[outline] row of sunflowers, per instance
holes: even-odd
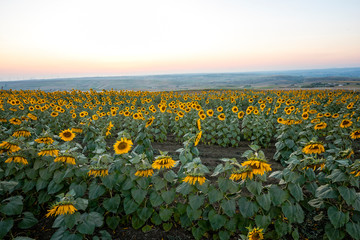
[[[197,238],[229,239],[235,237],[246,239],[316,238],[320,234],[329,239],[360,239],[360,198],[359,191],[360,161],[356,159],[360,134],[359,122],[358,93],[349,91],[253,91],[249,90],[233,91],[163,92],[104,91],[100,92],[71,90],[67,92],[19,91],[1,91],[0,104],[1,141],[0,146],[0,194],[3,200],[0,204],[0,237],[17,236],[18,229],[32,229],[43,217],[54,218],[52,239],[79,239],[90,236],[101,239],[111,239],[111,234],[105,229],[116,229],[129,226],[147,232],[159,227],[167,231],[178,226],[188,230]],[[250,149],[241,155],[248,160],[225,159],[214,169],[210,169],[201,161],[197,144],[217,144],[223,146],[235,146],[243,140],[249,141]],[[154,157],[153,141],[165,141],[169,135],[173,135],[185,146],[178,150],[179,156],[171,156],[165,151]],[[276,151],[274,159],[284,164],[284,170],[273,172],[260,147],[267,147],[275,141]],[[325,226],[316,234],[303,227],[311,218],[311,222]],[[277,179],[278,184],[268,184],[270,179]]]

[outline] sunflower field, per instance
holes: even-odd
[[[177,228],[188,230],[195,239],[318,239],[360,239],[360,144],[360,92],[340,90],[221,90],[168,92],[126,91],[105,90],[101,91],[82,91],[74,90],[52,92],[21,90],[0,90],[0,239],[26,238],[31,240],[30,229],[40,229],[44,220],[52,222],[51,239],[112,239],[112,234],[120,228],[131,227],[145,233],[157,228],[166,231]],[[242,140],[248,142],[248,149],[235,158],[221,158],[221,163],[214,167],[210,167],[202,161],[198,145],[205,145],[237,148]],[[155,142],[166,143],[170,136],[183,145],[175,155],[152,148]],[[263,150],[271,146],[277,149],[272,159],[266,159]],[[283,170],[273,171],[269,160],[278,162],[283,166]],[[303,227],[315,228],[318,234]]]

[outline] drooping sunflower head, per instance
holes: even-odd
[[[205,183],[206,179],[203,175],[187,175],[183,180],[183,182],[187,182],[188,184],[195,185],[197,183],[199,183],[201,185]]]
[[[199,143],[201,139],[202,135],[202,131],[199,131],[196,135],[194,143],[194,146],[197,146]]]
[[[314,127],[315,130],[319,130],[324,129],[327,127],[327,123],[323,122],[316,124]]]
[[[241,166],[233,170],[231,176],[230,175],[229,179],[235,181],[242,179],[242,180],[246,180],[247,178],[252,179],[254,175],[252,168],[248,166]]]
[[[167,168],[167,169],[172,168],[175,166],[176,162],[169,156],[165,154],[163,154],[161,155],[156,157],[154,162],[152,164],[152,168],[156,169]]]
[[[324,146],[321,142],[317,142],[313,140],[306,144],[302,150],[303,153],[308,154],[320,154],[324,152],[325,152],[325,150]]]
[[[47,136],[44,136],[40,137],[34,140],[35,142],[40,143],[48,144],[52,144],[54,141],[51,137]]]
[[[133,144],[133,142],[131,140],[124,137],[117,141],[116,142],[113,147],[114,147],[115,154],[121,154],[128,153],[130,151]]]
[[[152,117],[148,119],[146,123],[145,128],[147,128],[152,125],[152,124],[154,121],[155,117],[153,115]]]
[[[74,214],[77,210],[74,205],[74,202],[72,201],[67,200],[63,200],[52,205],[48,212],[45,216],[47,217],[61,215]]]
[[[67,130],[64,130],[59,134],[60,138],[64,141],[71,141],[75,138],[76,134],[71,130],[69,129],[65,129]]]
[[[88,176],[92,176],[97,177],[97,176],[104,177],[108,175],[109,174],[108,169],[107,167],[90,167],[88,174]]]
[[[326,160],[323,158],[318,158],[308,157],[300,161],[304,163],[304,165],[303,169],[307,170],[308,169],[313,169],[314,171],[318,169],[322,170],[325,166]]]

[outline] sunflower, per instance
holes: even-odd
[[[76,164],[75,159],[73,156],[69,155],[63,155],[56,157],[54,160],[54,162],[62,162],[67,163],[73,165],[75,165]]]
[[[210,109],[206,111],[206,113],[209,117],[213,116],[214,112],[212,109]]]
[[[83,131],[83,129],[82,128],[74,127],[70,130],[72,130],[72,132],[77,133],[82,133]]]
[[[238,111],[238,107],[237,106],[233,106],[232,108],[232,112],[235,113],[239,112]]]
[[[52,112],[50,115],[53,117],[56,117],[60,114],[57,112]]]
[[[200,175],[200,176],[187,175],[183,180],[183,182],[186,182],[192,185],[195,185],[197,181],[201,186],[204,182],[205,183],[206,178],[205,177]]]
[[[223,111],[223,107],[221,106],[220,105],[217,109],[218,112],[222,112]]]
[[[157,157],[156,156],[155,160],[152,165],[152,168],[157,169],[166,168],[168,169],[174,167],[174,166],[176,162],[169,156],[164,156],[162,155]]]
[[[59,150],[58,149],[48,148],[49,149],[44,149],[39,152],[38,155],[39,156],[58,156],[59,152]]]
[[[104,177],[108,175],[108,169],[106,168],[102,168],[100,169],[90,169],[88,173],[88,176],[92,176],[96,177],[99,176]]]
[[[27,130],[19,130],[15,131],[12,135],[12,136],[17,137],[22,137],[20,136],[27,137],[31,136],[31,133]]]
[[[263,229],[257,228],[256,227],[252,229],[248,234],[248,239],[251,240],[260,240],[264,239],[262,231],[263,231]]]
[[[133,144],[131,140],[126,138],[121,138],[121,140],[119,140],[113,145],[115,153],[116,154],[121,154],[128,153],[130,150]]]
[[[360,129],[356,129],[358,130],[353,130],[355,131],[351,132],[350,136],[352,139],[356,139],[360,138]]]
[[[277,117],[277,122],[281,124],[284,122],[284,119],[280,117],[278,119]]]
[[[71,202],[65,202],[61,203],[61,202],[52,206],[52,207],[48,212],[46,215],[46,217],[61,215],[72,214],[76,212],[77,210]]]
[[[325,129],[327,126],[328,125],[324,122],[323,122],[316,124],[314,127],[315,130]]]
[[[349,172],[355,176],[353,177],[356,177],[360,176],[360,170],[356,171]]]
[[[68,129],[67,130],[63,130],[59,135],[62,140],[65,141],[72,141],[75,137],[76,135],[72,130]]]
[[[244,117],[244,113],[245,112],[241,111],[239,112],[238,113],[238,118],[240,119]]]
[[[201,119],[199,118],[196,123],[198,130],[201,131]]]
[[[0,148],[2,148],[6,149],[10,152],[16,152],[20,150],[21,149],[18,145],[18,144],[10,142],[4,141],[0,144]]]
[[[218,119],[221,121],[224,121],[225,119],[226,118],[224,113],[222,113],[218,115]]]
[[[10,162],[20,163],[24,165],[27,165],[28,163],[27,159],[22,156],[11,156],[4,162],[7,163],[12,163]]]
[[[199,132],[198,132],[195,138],[194,146],[197,146],[200,141],[200,140],[202,136],[202,131],[201,131]]]
[[[332,116],[332,118],[338,118],[340,115],[338,113],[334,113]]]
[[[18,118],[11,118],[9,121],[10,123],[15,125],[19,125],[23,122]]]
[[[347,106],[347,109],[352,109],[354,105],[354,102],[350,102]]]
[[[51,144],[55,141],[50,137],[41,137],[34,140],[34,141],[38,143]]]
[[[309,142],[302,150],[303,153],[308,154],[320,154],[324,152],[325,152],[325,150],[323,144],[319,142]]]
[[[310,117],[309,116],[308,112],[304,112],[302,115],[302,117],[305,121],[306,120]]]
[[[153,169],[149,168],[151,169],[147,169],[137,170],[137,173],[136,171],[135,176],[144,177],[148,177],[152,176],[154,172]]]
[[[38,120],[37,119],[37,116],[36,116],[33,114],[29,113],[28,112],[27,117],[34,121]]]
[[[325,166],[325,164],[326,160],[322,158],[318,159],[311,158],[307,158],[303,160],[301,160],[305,162],[305,167],[302,168],[306,170],[309,169],[313,169],[314,171],[320,168],[321,171]]]
[[[265,159],[253,158],[249,158],[249,159],[241,164],[241,165],[245,167],[248,166],[252,169],[253,174],[258,174],[263,175],[264,173],[272,170],[270,166]]]
[[[251,167],[247,166],[246,167],[242,167],[238,169],[234,170],[233,171],[229,179],[235,181],[239,180],[240,179],[244,180],[248,178],[251,179],[253,178],[254,174]]]
[[[5,123],[3,122],[7,122],[7,119],[3,118],[0,118],[0,122]]]
[[[155,118],[153,115],[151,118],[147,120],[145,127],[146,128],[152,125],[153,122]]]
[[[340,125],[341,128],[347,128],[351,126],[352,125],[352,121],[348,119],[344,119],[344,121],[343,119]]]

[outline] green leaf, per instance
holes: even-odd
[[[105,199],[103,202],[103,205],[106,210],[113,213],[116,213],[118,208],[120,204],[120,198],[119,194],[116,194],[114,197]]]
[[[139,204],[138,204],[130,198],[125,198],[124,201],[123,207],[125,211],[125,212],[127,215],[133,213],[135,211],[136,211],[139,206]]]
[[[176,192],[178,192],[182,194],[183,195],[188,195],[191,191],[193,188],[193,186],[185,182],[181,183],[176,189]]]
[[[57,183],[54,180],[50,181],[50,182],[47,189],[48,194],[52,195],[53,194],[57,193],[58,192],[62,189],[64,185],[59,183]]]
[[[0,194],[3,191],[7,191],[11,193],[15,188],[18,184],[18,182],[14,181],[0,181]],[[32,185],[33,185],[33,181],[30,181],[28,180],[26,181],[32,183]],[[25,187],[26,186],[22,187],[25,188]],[[31,189],[33,186],[30,189],[31,191]]]
[[[134,215],[132,218],[132,226],[134,229],[138,229],[142,227],[144,225],[145,221],[141,220],[137,215]]]
[[[299,233],[297,228],[295,228],[295,229],[291,234],[294,240],[299,240]]]
[[[292,149],[295,145],[294,141],[291,139],[286,139],[285,141],[285,145],[290,149]]]
[[[230,179],[220,177],[219,179],[218,177],[218,183],[219,187],[222,192],[226,192],[228,190],[229,182],[232,180],[228,180]]]
[[[37,181],[36,185],[36,189],[38,192],[43,189],[47,187],[48,185],[48,181],[44,180],[40,178],[38,178]]]
[[[141,208],[137,210],[137,213],[140,219],[144,221],[148,221],[146,220],[149,219],[154,211],[154,209],[150,208],[143,207],[145,208]]]
[[[97,198],[101,196],[105,193],[106,190],[105,189],[102,185],[98,185],[95,180],[90,184],[89,189],[89,199],[92,200]]]
[[[220,240],[226,240],[230,239],[230,233],[227,231],[221,231],[220,230],[219,235]]]
[[[0,239],[1,239],[10,231],[13,226],[14,220],[10,218],[6,218],[8,219],[2,220],[0,222]]]
[[[357,195],[355,189],[351,188],[348,188],[344,186],[339,186],[338,189],[339,192],[342,197],[346,202],[349,206],[353,205],[355,202],[357,198]]]
[[[152,230],[152,226],[148,225],[144,225],[146,226],[142,227],[142,232],[146,233]]]
[[[332,223],[335,228],[339,228],[345,225],[349,220],[349,213],[343,213],[342,211],[338,211],[338,210],[336,207],[332,206],[330,207],[329,207],[327,212],[331,223]]]
[[[209,218],[210,223],[213,230],[216,231],[218,230],[225,225],[226,221],[226,217],[222,215],[216,214],[212,214],[214,215],[210,215]]]
[[[166,186],[166,181],[163,179],[159,177],[153,177],[153,179],[152,179],[154,184],[153,184],[155,188],[155,190],[159,191],[160,190]]]
[[[325,227],[325,233],[329,240],[340,240],[344,238],[345,236],[345,232],[342,231],[342,230],[334,228],[334,226],[332,224],[328,223]]]
[[[275,223],[275,230],[278,235],[279,239],[283,236],[287,234],[289,229],[288,224],[284,222],[283,222],[280,220],[276,220]]]
[[[147,193],[147,191],[146,190],[138,189],[132,189],[131,192],[131,194],[134,200],[139,204],[144,200]]]
[[[110,229],[115,230],[119,224],[120,222],[120,218],[117,216],[108,216],[106,219],[106,223],[109,227]]]
[[[173,213],[173,209],[161,208],[160,207],[159,215],[162,221],[166,222],[166,221],[170,220],[171,217]]]
[[[255,220],[256,225],[261,228],[264,229],[268,228],[267,227],[271,222],[271,217],[269,215],[263,216],[265,215],[256,215]]]
[[[277,186],[275,185],[271,185],[270,189],[269,187],[270,198],[272,202],[275,206],[277,206],[281,204],[286,200],[290,197],[289,196],[288,192],[287,192],[283,190]]]
[[[70,229],[74,227],[76,223],[76,217],[80,215],[79,211],[74,214],[70,214],[64,215],[64,222],[66,226],[66,227]]]
[[[23,215],[24,215],[23,219],[19,222],[18,227],[21,229],[26,229],[30,228],[36,224],[37,224],[38,220],[34,217],[33,213],[29,212],[24,212]]]
[[[75,207],[79,210],[86,210],[86,209],[88,205],[88,200],[86,199],[81,198],[77,198],[75,203]]]
[[[23,197],[19,195],[18,196],[14,196],[6,199],[1,202],[0,211],[1,212],[9,216],[13,215],[17,215],[21,213],[23,209],[23,201],[22,203]]]
[[[262,188],[262,184],[259,182],[251,180],[249,180],[246,182],[246,186],[249,191],[253,194],[255,195],[259,195],[261,192]]]
[[[239,208],[239,209],[241,213],[245,218],[249,218],[253,216],[257,211],[258,210],[258,206],[253,202],[248,200],[247,198],[243,197],[241,197],[238,202]]]
[[[172,189],[161,193],[161,196],[164,201],[168,204],[170,204],[174,201],[175,197],[175,193],[174,189]]]
[[[360,223],[350,222],[349,221],[346,225],[346,230],[352,237],[353,238],[357,240],[359,240],[360,238]]]
[[[52,172],[50,171],[46,168],[42,169],[40,169],[39,172],[40,177],[45,180],[49,180],[52,176]]]
[[[192,234],[196,240],[200,240],[206,232],[206,230],[202,229],[204,228],[198,227],[193,226],[192,229]]]
[[[285,216],[290,222],[294,222],[301,223],[304,221],[304,213],[302,209],[298,203],[297,203],[294,205],[286,201],[282,207],[282,212],[283,212]]]
[[[90,212],[87,218],[89,220],[87,221],[92,221],[94,222],[96,227],[101,227],[103,224],[104,219],[103,215],[97,212]]]
[[[162,221],[158,213],[156,211],[152,214],[151,221],[152,223],[156,225],[160,225],[162,222]]]
[[[107,188],[111,190],[112,190],[114,186],[115,186],[117,182],[116,175],[114,174],[110,174],[106,176],[101,178],[102,182],[106,187]]]
[[[290,183],[288,184],[288,188],[289,190],[291,195],[298,201],[302,201],[304,199],[303,197],[303,193],[301,188],[298,183],[294,184],[296,183]]]
[[[167,232],[170,231],[173,225],[172,223],[163,223],[163,225],[162,225],[164,230]]]
[[[256,200],[259,205],[266,211],[269,211],[270,210],[271,202],[270,194],[264,194],[256,196]]]
[[[334,170],[333,170],[331,174],[326,177],[327,178],[332,180],[332,182],[340,182],[348,180],[348,178],[344,172],[343,173],[340,169],[336,169]]]
[[[192,209],[196,210],[197,209],[202,205],[203,205],[204,201],[204,195],[190,195],[189,198],[189,203]]]
[[[95,223],[91,221],[85,221],[83,222],[79,225],[78,225],[77,229],[80,233],[85,234],[93,234],[93,233],[95,229]]]
[[[123,184],[122,186],[122,190],[129,190],[134,187],[134,183],[133,180],[132,180],[129,178],[127,178]]]
[[[317,188],[315,195],[318,198],[324,199],[329,198],[336,198],[337,196],[336,192],[332,189],[330,185],[326,184],[325,185],[321,185],[321,186]]]
[[[211,189],[213,190],[209,191],[208,195],[209,201],[210,204],[214,204],[213,203],[218,201],[222,199],[223,198],[223,194],[219,191],[215,189]]]
[[[163,200],[161,196],[156,192],[152,192],[150,195],[150,199],[149,197],[151,205],[154,207],[160,206],[163,202]]]
[[[235,213],[236,209],[236,204],[234,199],[229,200],[223,199],[221,202],[221,206],[227,216],[228,215],[229,217],[233,217]]]
[[[176,173],[173,171],[171,170],[169,171],[164,174],[164,179],[165,177],[166,181],[171,182],[173,182],[177,177]]]

